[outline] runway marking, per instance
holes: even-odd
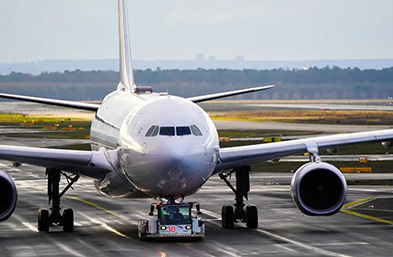
[[[23,225],[29,229],[35,232],[39,231],[38,230],[36,227],[31,224],[27,222],[22,222]]]
[[[241,256],[233,252],[236,252],[236,249],[233,248],[228,246],[229,245],[224,245],[217,242],[215,243],[216,247],[216,251],[217,250],[225,254],[227,256],[237,257]]]
[[[64,196],[62,197],[74,200],[87,204],[96,208],[112,215],[120,219],[130,222],[131,221],[127,218],[114,212],[107,209],[103,207],[88,201],[80,198],[69,196]]]
[[[103,222],[101,222],[98,220],[90,217],[85,214],[82,213],[82,215],[89,219],[94,223],[98,225],[100,225],[107,230],[121,237],[125,238],[129,240],[133,240],[131,238],[115,229],[112,227],[108,225]]]
[[[111,227],[104,223],[105,224],[102,224],[103,227],[108,230],[116,234],[117,235],[127,239],[131,240],[131,238],[115,229]]]
[[[297,246],[306,249],[310,250],[317,253],[321,255],[329,256],[342,257],[350,257],[350,255],[346,255],[329,251],[309,245],[290,239],[273,233],[262,229],[257,228],[259,229],[254,230],[252,230],[268,236]],[[202,212],[208,215],[212,216],[216,218],[220,218],[220,215],[217,214],[203,209]]]
[[[313,244],[311,245],[318,246],[340,246],[357,245],[369,245],[369,243],[365,242],[355,242],[351,243],[345,242],[341,242],[343,243],[319,243]]]
[[[275,244],[275,246],[283,249],[293,253],[298,253],[298,252],[294,250],[279,244]]]
[[[38,230],[35,226],[28,222],[25,222],[23,218],[16,214],[14,214],[13,217],[14,217],[23,225],[27,228],[35,232],[39,231]]]
[[[86,256],[75,251],[69,247],[65,245],[60,243],[56,243],[57,246],[70,254],[74,256],[80,257],[84,257]]]
[[[63,196],[63,197],[81,202],[87,204],[96,208],[112,215],[120,219],[125,220],[131,223],[130,220],[127,219],[121,215],[119,215],[116,213],[98,205],[93,203],[86,200],[75,197],[67,196]],[[104,228],[116,234],[117,235],[127,239],[132,240],[131,238],[115,229],[112,227],[104,223],[99,222],[98,220],[94,219],[91,218],[86,216],[87,218],[96,223],[101,225]]]
[[[376,199],[378,198],[374,198],[368,197],[370,198],[365,198],[346,204],[342,207],[341,212],[342,212],[359,217],[366,219],[375,221],[387,224],[389,225],[393,225],[393,221],[383,219],[375,217],[357,212],[347,210],[354,207],[371,201]]]
[[[367,198],[360,199],[346,204],[344,205],[343,205],[342,209],[349,209],[365,203],[376,199],[376,198],[371,197],[367,197]]]

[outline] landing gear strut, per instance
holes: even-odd
[[[258,213],[256,205],[250,205],[244,206],[244,198],[248,201],[248,193],[250,190],[249,174],[250,170],[250,166],[246,166],[235,169],[228,173],[221,173],[219,176],[235,194],[235,209],[231,206],[225,204],[222,208],[222,224],[223,228],[233,228],[235,222],[242,221],[240,222],[245,222],[247,227],[253,229],[258,228]],[[235,172],[236,178],[236,190],[228,180],[228,178]]]
[[[38,230],[42,232],[48,232],[50,226],[62,226],[64,232],[70,232],[74,231],[74,217],[72,209],[68,208],[61,210],[60,205],[60,199],[73,184],[79,180],[79,174],[71,177],[60,171],[61,170],[46,168],[46,174],[48,177],[48,185],[47,192],[49,200],[49,203],[52,202],[52,207],[50,208],[50,212],[46,209],[39,209],[38,214]],[[59,186],[61,175],[65,176],[67,178],[68,184],[60,194]]]

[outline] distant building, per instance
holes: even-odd
[[[198,62],[204,62],[205,60],[204,54],[202,53],[200,53],[196,55],[195,61]]]
[[[236,55],[235,61],[238,62],[244,62],[244,56],[238,55],[237,57]]]

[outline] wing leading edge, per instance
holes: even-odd
[[[232,147],[220,149],[220,164],[218,164],[214,172],[216,174],[226,170],[248,165],[255,163],[284,157],[296,154],[306,153],[311,148],[324,149],[343,146],[357,143],[377,141],[389,141],[393,140],[393,129],[385,130],[362,132],[346,134],[333,135],[302,139],[272,143],[252,145],[248,146]]]
[[[9,99],[26,101],[44,104],[55,105],[64,107],[68,107],[78,109],[92,111],[97,111],[100,106],[99,104],[92,104],[88,103],[78,102],[63,100],[54,99],[37,97],[11,94],[0,93],[0,97]]]
[[[186,98],[189,100],[195,103],[212,100],[220,98],[228,97],[237,95],[242,94],[260,91],[269,89],[274,87],[274,85],[266,85],[268,86],[263,86],[251,88],[237,90],[224,92],[220,93],[217,93],[193,97]]]

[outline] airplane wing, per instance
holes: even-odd
[[[274,87],[274,85],[266,85],[268,86],[263,86],[245,89],[236,90],[232,91],[223,92],[221,93],[217,93],[206,95],[192,97],[186,98],[189,100],[195,103],[212,100],[220,98],[228,97],[237,95],[242,94],[260,91],[269,89]]]
[[[38,103],[54,105],[65,107],[67,107],[84,110],[93,111],[97,111],[100,105],[98,104],[94,104],[78,102],[63,100],[61,100],[46,98],[27,96],[11,94],[0,93],[0,97],[3,98],[11,99],[16,100],[20,100]]]
[[[46,167],[47,168],[60,169],[60,170],[77,174],[98,180],[102,180],[106,174],[114,170],[111,160],[111,156],[117,154],[116,150],[109,151],[105,152],[101,151],[87,151],[65,150],[27,147],[21,147],[4,145],[0,145],[0,159]]]
[[[247,106],[254,107],[259,107],[281,109],[297,109],[320,110],[356,110],[379,111],[393,111],[393,106],[387,106],[367,105],[363,105],[341,104],[305,104],[301,103],[297,104],[276,104],[270,103],[262,104],[256,103],[258,104],[247,104]]]
[[[225,170],[231,169],[269,160],[278,159],[282,157],[298,154],[305,153],[312,149],[325,149],[338,147],[363,142],[381,141],[381,142],[393,140],[393,129],[388,130],[384,130],[333,135],[286,141],[253,145],[247,146],[232,147],[220,149],[219,156],[220,163],[216,167],[214,174],[222,172]]]

